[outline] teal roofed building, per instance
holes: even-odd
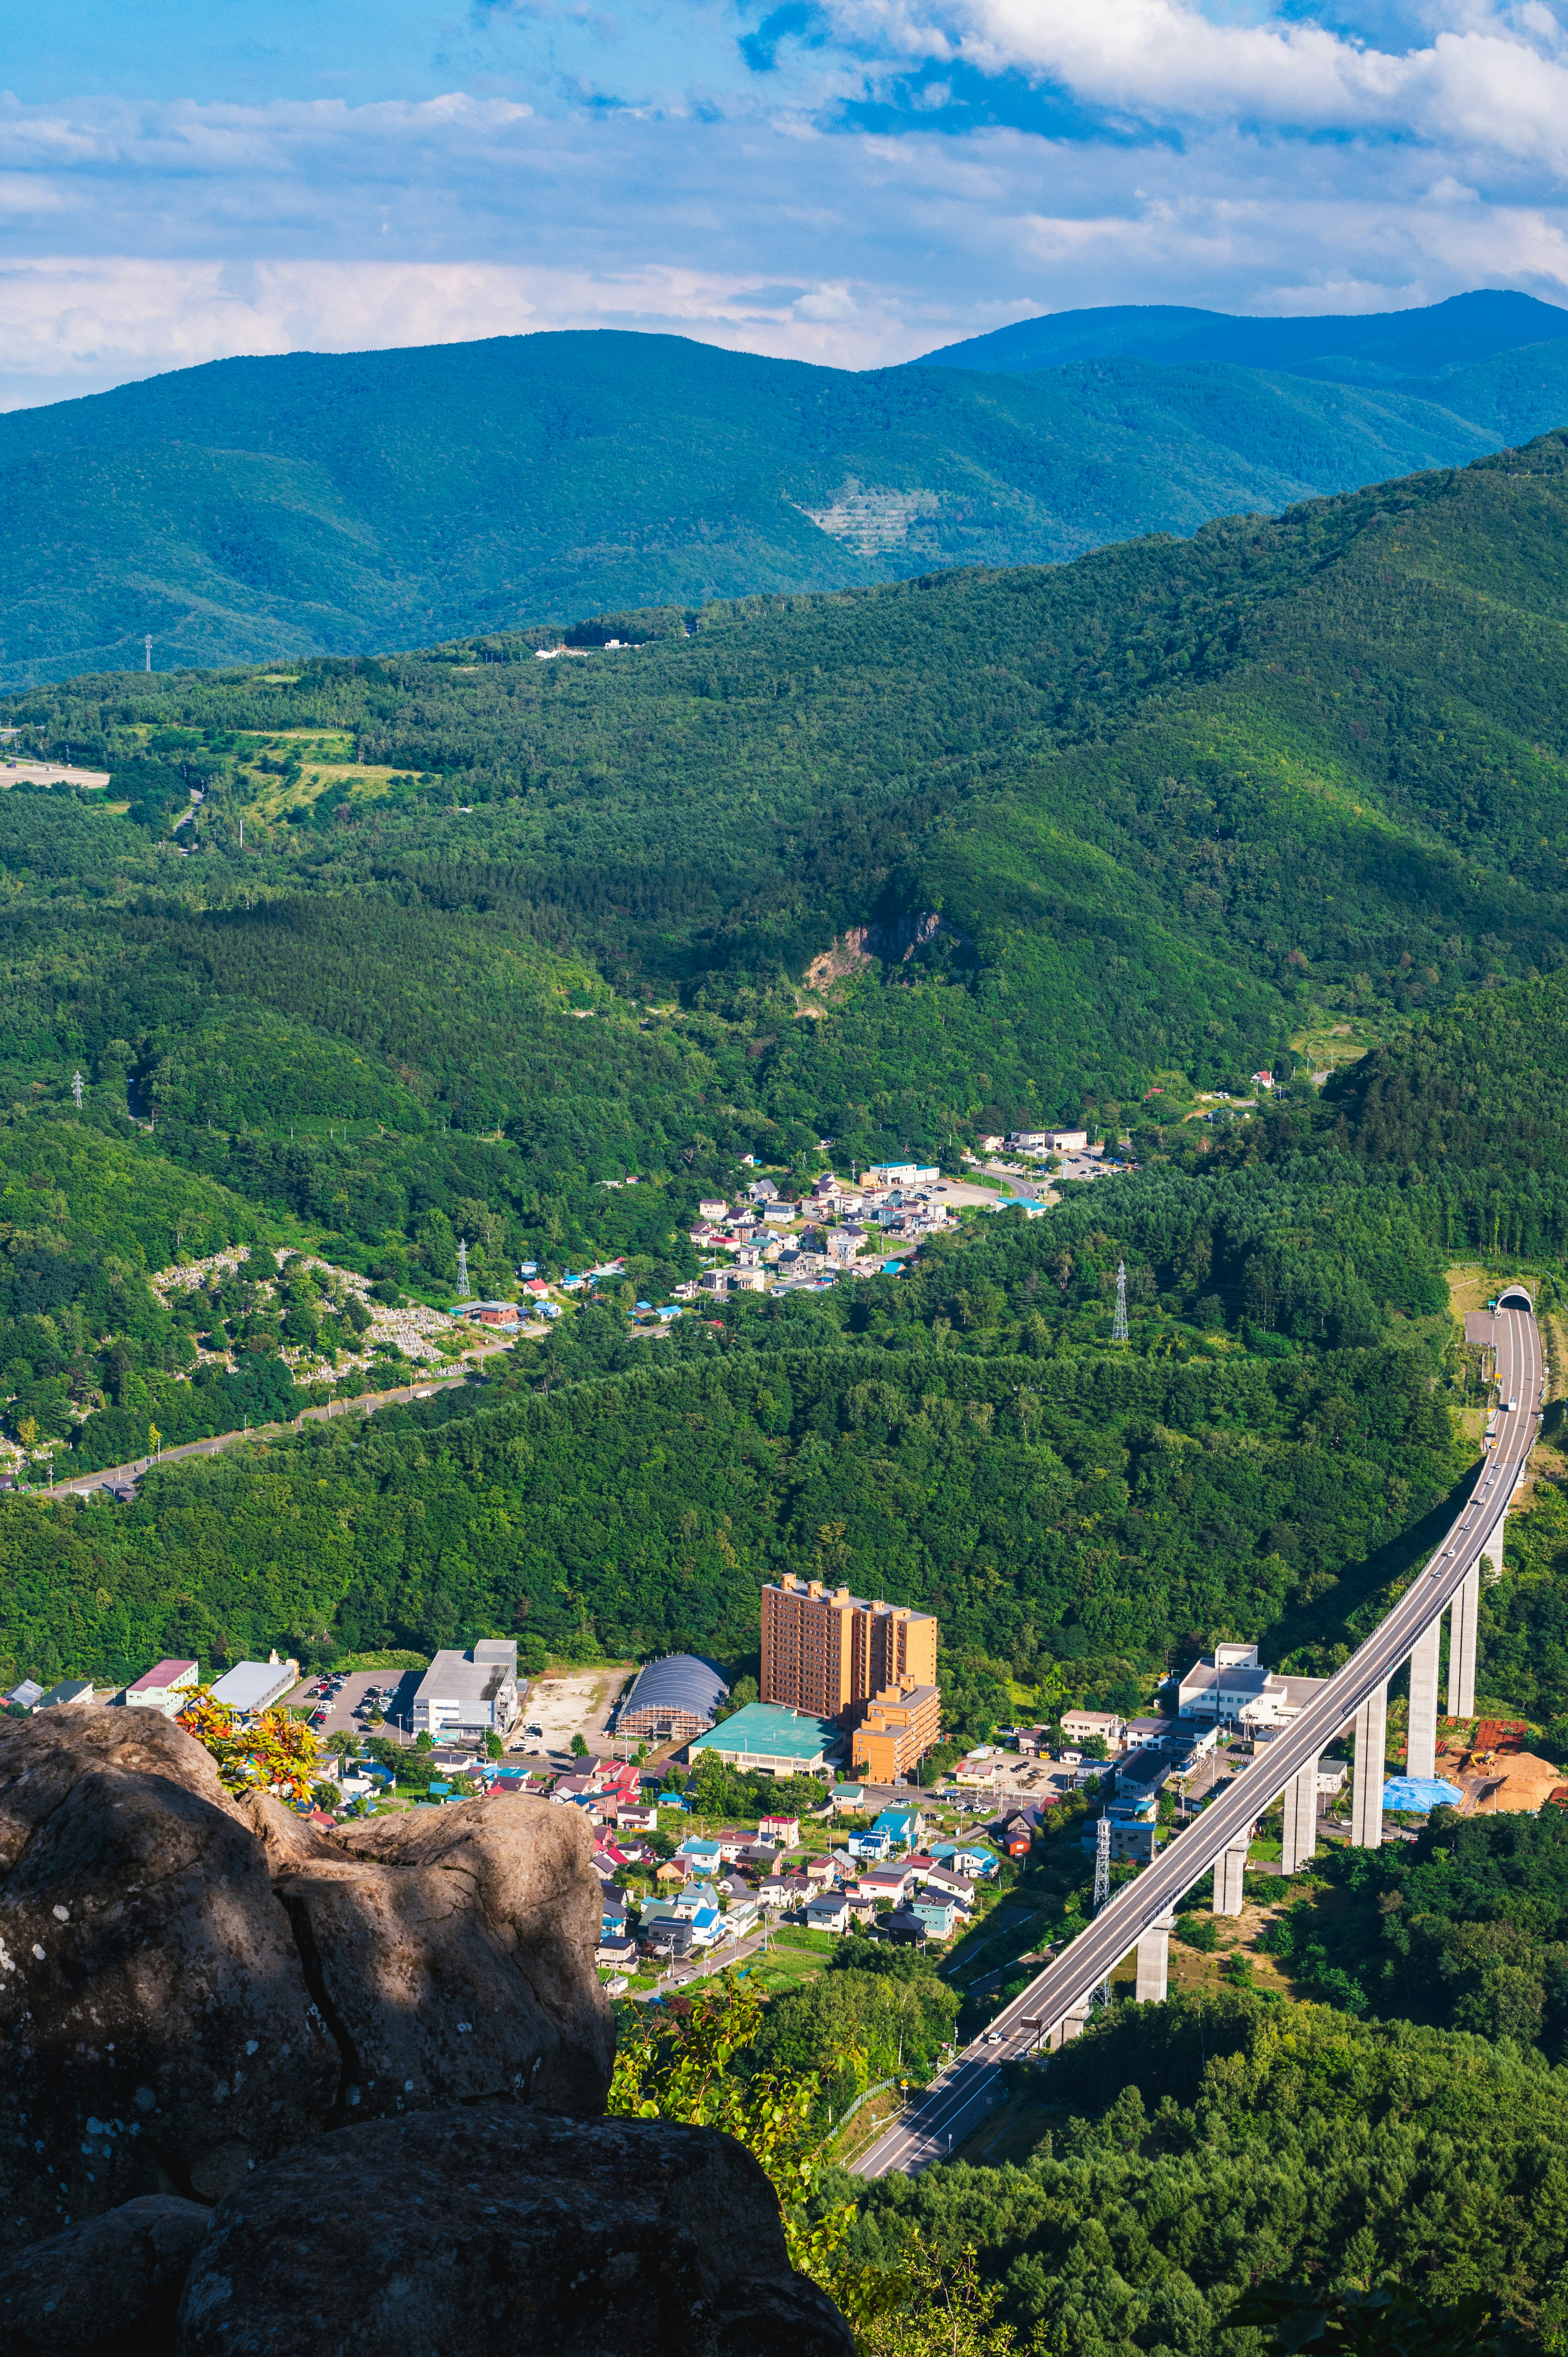
[[[762,1703],[747,1704],[688,1745],[688,1760],[695,1767],[703,1753],[714,1753],[729,1766],[781,1776],[814,1772],[843,1758],[848,1745],[843,1731],[833,1722],[780,1706]]]

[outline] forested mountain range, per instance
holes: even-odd
[[[1540,347],[1568,337],[1568,310],[1512,290],[1477,290],[1432,305],[1380,314],[1251,317],[1175,306],[1111,306],[1057,313],[1018,322],[925,355],[911,365],[1027,373],[1076,361],[1120,357],[1178,365],[1221,362],[1329,381],[1400,386],[1417,380],[1445,380],[1454,372],[1524,347]]]
[[[1523,296],[1479,295],[1377,322],[1247,321],[1188,313],[1069,313],[929,357],[938,364],[854,373],[617,331],[547,334],[377,353],[230,361],[0,418],[0,678],[14,683],[137,667],[149,632],[157,669],[415,647],[458,633],[567,622],[599,609],[861,586],[950,565],[1055,563],[1141,532],[1192,533],[1206,522],[1471,457],[1568,423],[1568,340],[1552,340],[1564,314]]]
[[[943,572],[880,589],[610,615],[546,662],[528,634],[491,634],[386,662],[79,681],[9,700],[19,745],[104,763],[113,799],[11,792],[0,806],[0,857],[18,884],[0,933],[10,1010],[0,1057],[10,1087],[59,1092],[73,1068],[188,1131],[192,1156],[272,1157],[301,1213],[342,1192],[373,1235],[415,1221],[409,1163],[435,1151],[494,1159],[520,1207],[542,1189],[566,1221],[601,1179],[761,1150],[783,1161],[832,1135],[844,1159],[915,1147],[949,1156],[983,1132],[1135,1101],[1169,1082],[1242,1088],[1316,1010],[1396,1028],[1467,988],[1556,970],[1568,925],[1563,544],[1568,519],[1568,435],[1521,451],[1196,535],[1122,544],[1063,568]],[[374,1167],[344,1189],[326,1129],[375,1123]]]

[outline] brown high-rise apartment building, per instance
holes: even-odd
[[[764,1587],[761,1602],[761,1700],[854,1726],[875,1695],[935,1684],[938,1626],[935,1617],[906,1608],[855,1598],[845,1587],[834,1589],[786,1577],[779,1585]]]

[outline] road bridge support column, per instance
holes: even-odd
[[[1498,1523],[1481,1551],[1480,1563],[1480,1577],[1486,1586],[1495,1585],[1502,1577],[1504,1566],[1504,1546],[1506,1525],[1506,1514]]]
[[[1317,1784],[1318,1761],[1316,1757],[1293,1779],[1284,1792],[1281,1872],[1287,1877],[1315,1857],[1316,1846]]]
[[[1213,1910],[1216,1915],[1239,1915],[1242,1910],[1244,1895],[1243,1876],[1251,1839],[1239,1843],[1220,1855],[1214,1867],[1214,1889]]]
[[[1090,2000],[1086,1997],[1049,2029],[1045,2041],[1047,2050],[1057,2053],[1070,2040],[1081,2033],[1090,2017]]]
[[[1169,1937],[1174,1926],[1174,1916],[1166,1915],[1157,1919],[1140,1936],[1136,1948],[1135,1999],[1140,2002],[1164,2002],[1167,1996]]]
[[[1354,1723],[1355,1755],[1352,1789],[1351,1845],[1360,1846],[1381,1846],[1382,1838],[1382,1796],[1385,1775],[1387,1710],[1387,1682],[1371,1692],[1356,1712]]]
[[[1418,1639],[1411,1653],[1409,1668],[1409,1710],[1406,1771],[1411,1777],[1430,1778],[1435,1775],[1438,1679],[1442,1614],[1438,1614]]]
[[[1446,1711],[1451,1718],[1467,1719],[1474,1716],[1480,1563],[1472,1566],[1452,1600],[1450,1610],[1450,1637]]]

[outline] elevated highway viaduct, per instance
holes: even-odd
[[[1137,1996],[1163,1999],[1174,1907],[1204,1874],[1213,1872],[1216,1913],[1240,1912],[1244,1861],[1256,1824],[1275,1800],[1285,1796],[1283,1871],[1294,1872],[1316,1848],[1317,1762],[1329,1743],[1351,1727],[1355,1738],[1350,1840],[1370,1847],[1381,1843],[1388,1689],[1391,1675],[1408,1661],[1410,1671],[1408,1772],[1414,1777],[1434,1773],[1442,1618],[1450,1615],[1447,1715],[1468,1717],[1474,1709],[1477,1608],[1483,1562],[1500,1570],[1505,1517],[1533,1448],[1542,1404],[1543,1351],[1530,1295],[1515,1285],[1500,1296],[1495,1329],[1499,1405],[1496,1437],[1442,1544],[1376,1629],[1311,1703],[1146,1869],[1127,1884],[860,2158],[859,2174],[916,2173],[961,2142],[997,2098],[1001,2064],[1045,2045],[1056,2049],[1083,2028],[1097,1989],[1135,1951]]]

